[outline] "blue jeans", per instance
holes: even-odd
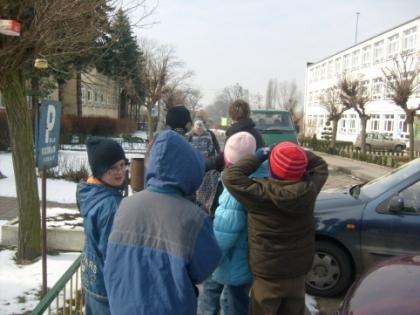
[[[246,315],[249,311],[249,293],[251,284],[247,284],[238,286],[224,285],[217,282],[210,277],[203,284],[203,292],[199,295],[198,315],[217,315],[219,310],[221,310],[221,315]]]
[[[243,285],[235,286],[229,285],[225,285],[224,290],[224,295],[226,292],[227,303],[222,304],[223,312],[224,315],[244,315],[248,314],[249,310],[249,295],[251,284],[247,284]],[[225,307],[226,304],[226,309]]]
[[[85,315],[111,315],[110,310],[108,299],[97,297],[87,292],[85,294]]]
[[[210,277],[203,282],[203,287],[202,291],[199,296],[198,303],[198,315],[217,315],[220,309],[220,304],[226,304],[227,300],[224,293],[222,299],[222,293],[224,285],[219,283],[215,281]],[[227,314],[221,314],[224,315],[229,315]]]

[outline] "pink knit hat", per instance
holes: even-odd
[[[250,133],[246,132],[238,132],[228,138],[227,142],[225,143],[224,152],[225,165],[232,165],[238,161],[246,155],[250,154],[254,154],[256,149],[256,141],[254,137]]]
[[[270,170],[272,174],[276,178],[286,180],[300,180],[303,176],[306,170],[308,163],[308,159],[304,149],[292,142],[285,141],[278,144],[271,150],[269,158],[269,162]]]

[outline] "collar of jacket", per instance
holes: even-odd
[[[154,192],[166,194],[178,195],[183,196],[182,192],[178,189],[172,187],[160,188],[152,186],[149,185],[147,188],[148,191]]]

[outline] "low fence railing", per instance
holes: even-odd
[[[31,314],[34,315],[48,314],[71,315],[80,315],[84,314],[84,295],[81,283],[80,270],[81,254],[57,282],[47,293],[38,304]]]
[[[363,155],[360,150],[357,150],[352,142],[337,141],[336,145],[333,149],[328,146],[330,145],[329,141],[316,139],[305,139],[300,143],[304,146],[313,149],[313,150],[327,153],[358,160],[364,161],[394,168],[399,166],[409,161],[410,159],[407,151],[398,152],[394,152],[382,150],[372,150],[368,151]],[[420,157],[420,152],[416,151],[414,153],[414,158]]]

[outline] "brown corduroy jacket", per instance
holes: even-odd
[[[324,160],[311,152],[307,151],[309,163],[303,179],[299,181],[285,181],[272,178],[260,179],[252,179],[248,177],[259,167],[259,162],[255,156],[248,156],[224,171],[223,182],[228,191],[248,210],[249,252],[249,261],[251,270],[254,275],[269,279],[276,278],[289,279],[304,275],[310,270],[313,260],[315,239],[314,228],[314,218],[313,211],[316,198],[328,176],[328,167]]]

